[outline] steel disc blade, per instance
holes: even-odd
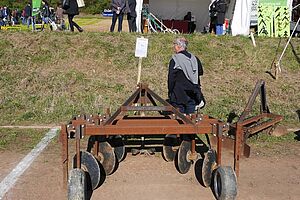
[[[209,149],[206,154],[203,161],[202,170],[202,178],[204,186],[209,187],[211,185],[212,175],[214,168],[215,165],[216,167],[216,153],[214,149]]]
[[[99,142],[99,152],[97,157],[96,157],[102,165],[105,171],[106,175],[109,175],[113,173],[114,172],[117,165],[117,159],[113,149],[109,143],[107,142]]]
[[[177,135],[166,135],[163,144],[163,148],[162,155],[163,159],[169,162],[174,160],[176,155],[176,150],[173,149],[173,147],[178,146],[178,140],[176,136]]]
[[[126,156],[126,149],[123,141],[122,136],[118,135],[117,136],[113,136],[110,138],[109,139],[109,144],[113,147],[115,155],[116,155],[118,162],[120,162],[124,160]]]
[[[175,162],[177,170],[182,174],[186,174],[189,170],[191,166],[192,162],[192,161],[188,159],[188,154],[190,153],[191,147],[191,141],[187,141],[183,140],[178,150],[177,159],[177,163]]]
[[[96,189],[100,182],[101,174],[99,163],[97,159],[90,153],[85,151],[81,151],[80,153],[81,155],[81,169],[82,169],[87,172],[88,172],[89,175],[91,180],[91,185],[93,190]],[[75,155],[73,159],[73,168],[76,168],[77,166],[77,161],[76,163],[77,155]]]

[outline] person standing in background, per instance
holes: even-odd
[[[191,12],[186,12],[188,13],[184,16],[184,20],[187,21],[188,21],[188,33],[194,33],[194,32],[196,28],[196,24],[195,24],[193,20],[192,22],[192,17]]]
[[[78,7],[77,0],[69,0],[70,2],[70,6],[66,11],[67,16],[68,14],[68,19],[70,27],[71,32],[74,32],[74,26],[76,27],[79,32],[83,32],[83,30],[77,23],[73,21],[73,17],[74,19],[75,15],[79,15],[79,11]]]
[[[121,32],[122,30],[122,26],[124,11],[126,6],[125,1],[126,0],[112,0],[112,5],[111,3],[113,15],[112,19],[112,23],[110,28],[110,32],[113,32],[114,30],[117,18],[118,18],[118,32]]]
[[[50,17],[50,12],[49,5],[48,1],[44,0],[42,2],[42,29],[44,29],[44,25],[49,23]],[[52,26],[51,29],[52,31]]]
[[[57,6],[55,14],[56,19],[56,23],[59,24],[59,28],[62,30],[66,29],[65,28],[65,25],[63,11],[61,3],[57,3]]]
[[[128,3],[128,7],[127,20],[128,20],[129,32],[136,32],[137,29],[136,24],[136,0],[129,0],[125,3]]]
[[[217,17],[216,4],[216,0],[211,0],[211,2],[209,6],[209,12],[210,20],[209,29],[209,33],[216,33],[216,25]]]
[[[25,20],[27,24],[27,28],[29,28],[31,23],[32,23],[32,13],[31,4],[29,3],[25,6],[24,10],[24,14]]]
[[[216,19],[216,35],[223,35],[223,26],[225,19],[226,5],[225,0],[217,0],[216,3],[216,10],[217,14]]]

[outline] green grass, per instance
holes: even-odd
[[[0,130],[0,152],[5,150],[22,152],[27,151],[33,149],[40,140],[44,137],[46,130],[25,129],[19,129],[13,128],[15,129],[5,128]]]
[[[0,124],[5,125],[40,124],[58,124],[68,121],[73,114],[88,113],[103,113],[107,107],[114,111],[130,96],[136,85],[138,58],[134,57],[136,37],[141,34],[117,33],[98,33],[86,32],[82,33],[52,32],[0,31],[0,109],[1,113]],[[217,37],[209,35],[194,34],[185,36],[189,39],[189,50],[199,57],[202,61],[205,73],[201,80],[203,91],[207,101],[207,106],[202,112],[225,121],[229,113],[233,110],[240,114],[243,110],[258,79],[265,79],[267,88],[267,98],[271,111],[283,115],[285,119],[282,124],[289,126],[297,126],[299,119],[296,111],[300,109],[300,86],[299,82],[300,72],[300,64],[296,61],[300,53],[300,38],[292,38],[293,46],[298,55],[293,54],[291,47],[287,49],[281,64],[283,70],[278,80],[272,79],[265,71],[269,69],[275,57],[279,56],[284,46],[283,40],[276,54],[276,52],[280,38],[256,38],[257,48],[253,47],[250,39],[246,37],[233,37],[229,36]],[[170,34],[146,34],[142,36],[149,38],[148,57],[143,59],[142,66],[142,81],[148,83],[149,87],[162,97],[167,99],[167,80],[168,62],[173,52],[172,47],[172,41],[178,36]],[[78,18],[79,24],[88,24],[100,19]]]
[[[293,155],[297,155],[299,150],[299,146],[298,145],[299,141],[296,140],[296,134],[295,134],[291,132],[287,134],[279,137],[272,136],[265,134],[259,134],[248,139],[247,142],[253,149],[255,154],[259,154],[265,156],[278,155],[276,156],[288,155],[286,156]]]

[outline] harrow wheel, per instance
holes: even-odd
[[[86,200],[87,192],[87,188],[85,172],[81,169],[77,168],[70,170],[68,182],[68,200]]]
[[[99,151],[97,156],[96,157],[102,165],[106,174],[107,175],[108,175],[112,174],[115,170],[117,166],[118,163],[117,158],[115,154],[114,150],[108,142],[99,142]]]
[[[190,153],[191,147],[191,141],[189,141],[183,140],[178,150],[177,155],[177,159],[175,161],[175,165],[178,171],[182,174],[186,174],[189,170],[192,164],[192,162],[188,157]]]
[[[126,156],[126,149],[121,135],[116,135],[118,136],[111,136],[108,141],[111,146],[113,147],[115,155],[116,155],[118,162],[120,162],[124,160]]]
[[[101,175],[100,164],[96,158],[90,153],[85,151],[81,151],[80,153],[81,157],[81,169],[89,174],[90,179],[91,183],[91,186],[93,190],[97,188],[100,182]],[[75,155],[73,159],[73,168],[77,168],[77,164],[76,159],[77,159],[77,155]],[[77,173],[79,173],[78,171]]]
[[[232,200],[236,199],[237,193],[237,181],[235,173],[231,166],[227,166],[223,167],[221,166],[222,167],[218,167],[214,173],[214,186],[213,188],[216,199],[221,200]]]
[[[205,187],[209,187],[211,184],[213,171],[216,165],[216,153],[214,149],[209,149],[206,154],[203,161],[202,170],[202,180]]]
[[[164,160],[168,162],[173,161],[174,161],[176,154],[176,150],[172,149],[176,146],[178,146],[178,140],[176,135],[175,135],[170,134],[166,135],[164,139],[163,146],[162,156]]]

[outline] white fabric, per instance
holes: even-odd
[[[190,11],[191,12],[193,16],[195,16],[196,31],[201,32],[208,24],[210,19],[209,17],[208,8],[212,0],[159,0],[150,0],[149,3],[149,11],[155,15],[158,19],[168,19],[183,20],[184,16]]]
[[[137,32],[141,32],[142,31],[141,28],[141,20],[142,10],[143,4],[143,0],[136,0],[136,11],[137,15],[136,20]]]
[[[250,20],[251,8],[252,0],[236,0],[236,4],[235,6],[234,13],[231,26],[232,34],[234,36],[239,35],[243,35],[248,36],[250,32]]]

